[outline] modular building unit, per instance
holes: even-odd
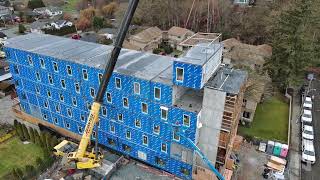
[[[221,44],[214,44],[214,51],[207,52],[201,49],[193,49],[195,53],[191,53],[182,60],[170,57],[160,56],[126,49],[122,49],[114,71],[110,80],[101,110],[98,135],[99,143],[112,149],[174,174],[182,179],[191,179],[195,156],[194,151],[187,141],[176,134],[173,129],[172,125],[181,125],[187,129],[184,135],[195,143],[198,141],[198,131],[197,127],[201,112],[203,95],[200,91],[205,83],[220,64],[222,48]],[[47,35],[41,34],[30,34],[10,39],[4,47],[16,87],[21,106],[24,112],[42,120],[63,128],[77,134],[82,134],[86,123],[88,114],[97,91],[106,63],[113,47]],[[193,107],[183,101],[183,97],[192,101]],[[201,94],[195,97],[196,101],[191,100],[195,94]],[[91,139],[95,139],[95,131]],[[205,60],[201,58],[206,58],[210,54],[209,58]],[[210,151],[206,150],[206,154],[210,154]]]

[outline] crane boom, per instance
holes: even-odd
[[[140,0],[131,0],[123,20],[122,21],[114,47],[111,53],[111,57],[107,63],[98,92],[92,105],[86,126],[84,131],[77,151],[68,154],[68,159],[77,161],[77,168],[80,169],[91,168],[98,167],[100,163],[97,157],[97,152],[93,153],[89,153],[86,151],[88,145],[90,141],[92,132],[95,125],[98,121],[100,108],[110,79],[119,56],[122,46],[124,40],[130,25],[132,19],[138,4]],[[98,141],[96,136],[96,143]]]

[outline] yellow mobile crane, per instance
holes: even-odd
[[[115,66],[122,47],[123,42],[127,33],[129,27],[135,11],[140,0],[131,0],[127,11],[121,24],[119,31],[110,59],[107,63],[98,92],[92,105],[86,126],[84,131],[79,145],[77,151],[73,152],[68,152],[68,150],[73,149],[76,149],[71,147],[76,147],[76,144],[72,142],[64,140],[61,143],[54,147],[56,155],[63,155],[67,154],[68,162],[75,162],[77,169],[88,169],[92,168],[99,167],[104,156],[97,151],[98,141],[98,128],[96,125],[96,133],[95,148],[91,152],[87,152],[87,148],[90,141],[94,126],[98,123],[98,118],[101,105],[103,102],[103,98],[105,94],[109,81]]]
[[[91,108],[87,123],[84,131],[79,145],[77,151],[73,152],[69,152],[77,148],[77,144],[70,141],[65,140],[53,148],[56,150],[55,154],[59,156],[63,156],[67,155],[69,162],[76,162],[76,169],[88,169],[95,168],[100,166],[103,158],[102,154],[98,152],[98,129],[97,125],[100,108],[111,76],[115,66],[122,47],[123,42],[127,32],[133,16],[139,2],[139,0],[131,0],[128,9],[122,22],[120,28],[110,59],[107,64],[102,79],[98,92],[94,101]],[[208,166],[216,175],[220,180],[224,180],[224,177],[220,174],[206,157],[196,145],[188,138],[184,136],[186,130],[182,127],[174,124],[172,124],[175,130],[181,137],[185,138],[192,147],[196,152]],[[94,126],[96,127],[96,133],[95,148],[90,152],[87,151],[87,148],[90,141]]]

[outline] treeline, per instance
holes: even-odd
[[[275,84],[282,89],[287,88],[285,87],[300,85],[308,67],[316,66],[320,66],[320,0],[297,0],[292,2],[288,9],[283,11],[275,18],[271,28],[272,34],[272,41],[273,53],[271,59],[267,62],[266,67],[270,76]]]
[[[53,147],[59,143],[59,142],[56,136],[53,136],[49,133],[40,131],[39,133],[36,129],[29,127],[28,129],[25,124],[21,123],[16,120],[14,120],[14,126],[16,130],[16,132],[21,141],[29,141],[40,146],[42,149],[44,154],[43,158],[39,157],[36,160],[36,164],[35,166],[31,165],[27,165],[23,168],[14,168],[11,173],[6,176],[7,178],[12,179],[22,180],[27,179],[31,179],[43,172],[54,163],[54,158],[52,153],[53,149]]]
[[[231,38],[238,38],[245,43],[254,44],[262,44],[270,42],[270,36],[268,27],[271,23],[270,16],[280,10],[282,5],[287,3],[277,1],[271,2],[265,2],[264,4],[253,6],[254,7],[238,6],[234,5],[232,1],[224,0],[216,0],[212,1],[202,0],[141,0],[133,19],[133,24],[145,26],[158,26],[159,28],[164,30],[169,29],[173,26],[185,27],[194,31],[195,32],[213,32],[222,33],[224,39]],[[120,20],[125,10],[123,8],[116,12]]]

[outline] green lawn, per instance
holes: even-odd
[[[32,143],[25,145],[21,142],[17,136],[16,136],[7,141],[0,144],[0,180],[5,175],[11,171],[13,167],[17,167],[24,168],[25,165],[33,165],[35,162],[37,157],[43,157],[43,153],[42,148]]]
[[[276,97],[276,96],[266,100],[263,104],[259,104],[257,107],[253,122],[252,123],[250,128],[244,127],[240,125],[238,130],[240,135],[248,135],[252,136],[266,140],[277,140],[283,142],[287,142],[288,124],[289,109],[289,105],[280,98],[282,97]]]
[[[68,3],[63,6],[63,9],[65,12],[69,12],[76,11],[77,2],[81,1],[79,0],[68,0]]]

